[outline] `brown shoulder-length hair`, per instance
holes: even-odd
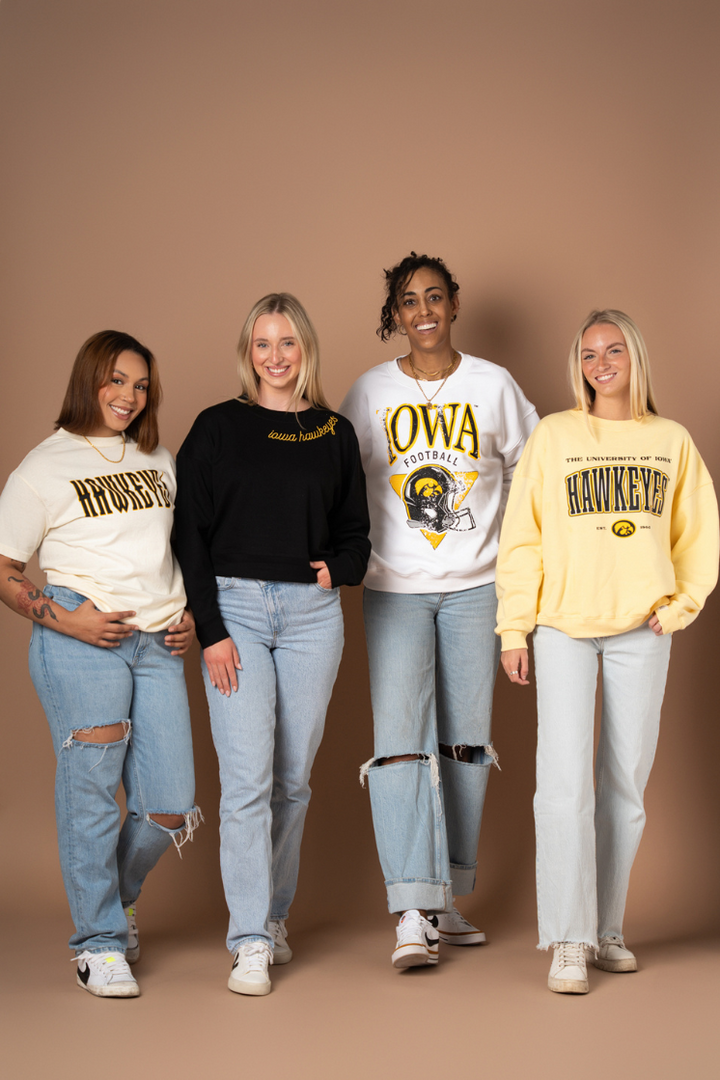
[[[75,360],[59,417],[55,424],[55,430],[61,427],[75,434],[87,435],[102,422],[99,401],[99,391],[111,378],[118,356],[125,351],[133,352],[143,358],[147,364],[149,381],[145,408],[131,423],[125,431],[126,438],[135,441],[141,453],[152,453],[159,443],[158,422],[158,411],[162,396],[157,364],[152,352],[130,335],[122,332],[109,330],[94,334],[81,347]]]

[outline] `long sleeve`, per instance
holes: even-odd
[[[328,516],[329,540],[334,553],[325,559],[333,586],[360,584],[365,574],[371,548],[368,536],[370,526],[366,493],[365,478],[361,463],[359,446],[354,432],[351,428],[346,434],[346,444],[343,448],[342,479],[336,502]]]
[[[212,481],[215,455],[210,430],[196,421],[178,453],[177,462],[178,489],[176,498],[174,548],[183,573],[189,604],[195,618],[198,638],[202,647],[206,648],[229,636],[217,604],[217,587],[211,551],[211,533],[215,515]]]
[[[712,480],[693,443],[688,439],[685,456],[680,473],[672,512],[671,527],[671,558],[675,571],[676,588],[667,605],[658,606],[657,614],[665,633],[670,633],[688,626],[697,616],[718,580],[719,539],[718,534],[718,508]]]
[[[542,473],[534,453],[538,439],[536,435],[528,443],[512,483],[501,534],[496,573],[496,590],[498,598],[497,634],[501,636],[503,651],[526,647],[526,636],[535,628],[539,604],[539,596],[543,578],[542,519],[543,485]]]

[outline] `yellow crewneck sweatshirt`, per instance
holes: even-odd
[[[532,434],[515,471],[501,535],[496,577],[499,604],[497,633],[501,635],[503,650],[525,648],[527,634],[538,624],[552,626],[576,638],[608,636],[637,628],[656,611],[666,634],[685,627],[694,620],[718,579],[718,507],[711,478],[686,429],[674,422],[651,414],[638,421],[611,421],[585,416],[577,409],[545,417]]]

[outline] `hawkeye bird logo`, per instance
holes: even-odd
[[[635,533],[636,527],[630,520],[619,520],[614,523],[612,527],[612,531],[615,536],[623,538],[631,536]]]
[[[441,466],[425,465],[408,474],[390,476],[389,480],[393,489],[403,502],[407,513],[407,525],[413,529],[419,529],[435,549],[442,541],[448,530],[459,531],[469,531],[476,527],[471,511],[467,508],[462,510],[458,509],[477,478],[478,472],[462,472],[453,474]]]

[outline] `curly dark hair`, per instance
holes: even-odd
[[[386,299],[381,312],[381,322],[376,332],[383,342],[387,341],[397,330],[395,315],[397,311],[399,296],[415,272],[422,268],[427,268],[436,272],[443,280],[448,290],[450,300],[459,292],[459,286],[442,259],[412,252],[390,269],[384,271],[385,277]]]

